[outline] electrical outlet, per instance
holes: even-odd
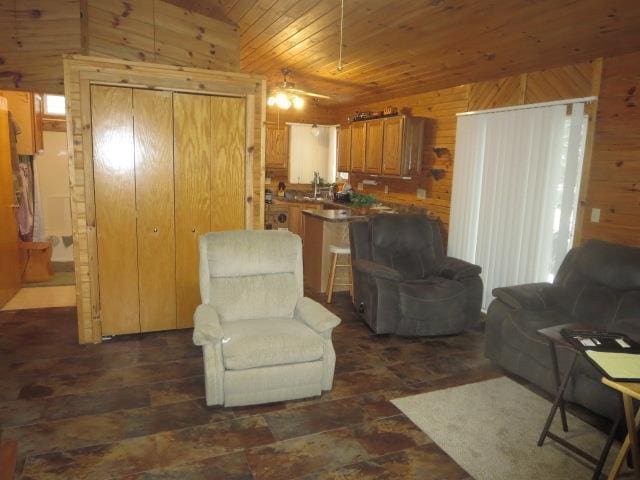
[[[364,184],[361,182],[357,184],[357,188],[359,192],[365,191],[364,190]]]
[[[426,199],[426,189],[417,188],[416,195],[418,199]]]
[[[599,223],[600,219],[600,209],[598,208],[592,208],[591,215],[591,222],[594,223]]]
[[[271,184],[271,179],[270,177],[266,177],[265,180],[265,184]]]
[[[388,185],[385,185],[384,188],[384,193],[387,194],[388,194]]]

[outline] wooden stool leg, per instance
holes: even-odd
[[[338,254],[334,253],[333,255],[330,273],[329,275],[327,289],[327,303],[331,304],[332,300],[333,290],[335,277],[336,267],[337,269]]]

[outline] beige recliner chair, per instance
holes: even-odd
[[[233,406],[258,404],[320,395],[322,391],[331,390],[335,364],[335,354],[331,340],[332,329],[340,323],[340,319],[316,302],[303,296],[303,274],[301,241],[299,237],[286,231],[231,231],[204,234],[200,239],[200,288],[202,304],[195,310],[193,342],[203,348],[207,405]]]

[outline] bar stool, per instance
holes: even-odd
[[[332,303],[332,299],[334,286],[349,286],[350,294],[353,300],[353,285],[351,263],[351,254],[349,246],[344,246],[330,245],[329,250],[332,255],[332,259],[327,286],[327,303]],[[337,267],[348,267],[348,283],[335,283],[335,275]],[[348,263],[342,264],[338,264],[338,255],[344,255],[348,256]]]

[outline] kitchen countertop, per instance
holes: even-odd
[[[364,218],[364,215],[354,215],[350,214],[349,210],[338,210],[332,209],[330,210],[302,210],[303,214],[315,217],[320,219],[324,221],[335,222],[344,222],[360,218]]]

